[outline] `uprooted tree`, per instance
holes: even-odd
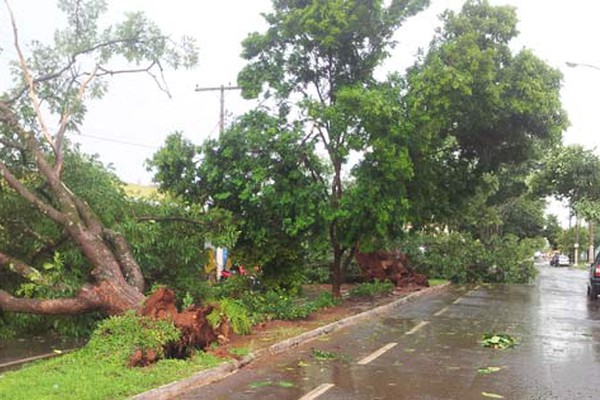
[[[14,88],[0,96],[0,198],[17,195],[28,203],[30,213],[37,213],[51,221],[78,249],[88,265],[80,273],[86,280],[74,297],[45,299],[20,297],[0,285],[0,311],[55,315],[99,311],[109,314],[118,314],[130,309],[140,309],[144,300],[144,280],[140,267],[132,255],[127,242],[119,232],[107,228],[92,207],[68,187],[62,178],[66,168],[65,153],[68,146],[67,134],[77,131],[86,113],[85,101],[101,97],[106,91],[109,78],[116,75],[135,73],[147,73],[160,88],[166,91],[162,74],[163,66],[188,68],[196,64],[197,54],[193,40],[188,37],[176,42],[162,34],[159,28],[140,13],[127,14],[123,22],[101,29],[98,25],[99,17],[107,10],[106,1],[60,0],[57,5],[68,17],[68,27],[55,33],[53,46],[32,42],[30,55],[25,53],[19,39],[18,26],[8,0],[4,4],[11,23],[17,59],[13,67]],[[0,239],[0,268],[4,274],[11,272],[29,280],[40,275],[40,266],[21,258]]]

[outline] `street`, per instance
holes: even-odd
[[[263,358],[218,383],[195,389],[178,399],[300,399],[304,400],[353,399],[474,399],[499,398],[525,400],[572,399],[600,399],[600,300],[593,302],[586,298],[585,271],[568,268],[550,268],[547,264],[539,267],[539,276],[533,285],[485,285],[452,287],[447,291],[422,297],[397,309],[385,317],[368,321],[308,343],[281,355]],[[480,340],[485,333],[506,333],[517,339],[517,346],[503,350],[483,347]]]

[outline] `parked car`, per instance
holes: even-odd
[[[587,294],[591,300],[596,300],[598,295],[600,292],[600,255],[599,253],[594,261],[590,266],[589,273],[589,277],[587,287]]]
[[[570,260],[568,256],[563,254],[554,254],[551,259],[550,262],[550,266],[556,266],[554,267],[563,266],[569,266],[570,264]]]

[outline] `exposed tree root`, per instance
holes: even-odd
[[[413,287],[417,288],[422,287],[430,287],[426,276],[415,272],[410,266],[407,256],[403,253],[397,251],[395,252],[377,252],[363,253],[357,252],[356,259],[362,270],[365,277],[369,280],[377,279],[380,280],[390,280],[397,288]]]

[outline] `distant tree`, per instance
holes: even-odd
[[[56,298],[17,297],[0,283],[0,309],[6,311],[42,314],[76,314],[95,310],[113,314],[140,307],[144,299],[144,279],[140,268],[121,233],[110,228],[101,218],[103,206],[84,201],[84,197],[67,186],[65,179],[73,172],[66,161],[67,133],[77,131],[87,111],[85,101],[101,97],[107,90],[108,78],[115,75],[138,72],[147,74],[161,86],[163,66],[190,67],[196,63],[197,56],[193,41],[185,38],[179,45],[167,37],[141,13],[129,13],[123,22],[101,29],[98,21],[107,9],[106,1],[60,0],[57,5],[67,16],[68,27],[55,33],[52,46],[36,41],[31,44],[31,53],[27,55],[20,43],[17,26],[8,1],[4,1],[14,37],[14,45],[18,57],[11,70],[14,80],[14,88],[0,96],[0,183],[2,187],[0,207],[19,198],[28,204],[19,206],[24,213],[12,216],[17,220],[22,217],[24,224],[16,223],[14,235],[21,231],[30,238],[25,242],[48,247],[50,243],[44,245],[44,232],[29,232],[27,224],[32,212],[49,220],[42,228],[57,233],[74,244],[85,262],[74,274],[79,276],[82,285],[67,296]],[[25,254],[24,249],[7,247],[6,242],[0,242],[0,268],[28,280],[40,275],[42,266],[33,257],[30,264],[19,257]],[[84,190],[95,190],[91,182]],[[0,224],[12,223],[4,219]]]
[[[581,145],[571,145],[557,148],[546,156],[539,172],[535,175],[533,182],[538,192],[543,195],[553,195],[561,199],[567,200],[573,206],[579,203],[590,202],[600,202],[600,159],[593,151],[584,149]]]
[[[407,132],[399,128],[402,111],[397,95],[394,101],[390,101],[390,85],[378,85],[373,75],[375,70],[388,55],[393,43],[393,36],[404,20],[420,11],[429,2],[425,0],[393,1],[370,0],[366,1],[348,0],[322,1],[275,0],[273,4],[273,12],[264,16],[270,28],[264,33],[252,33],[243,43],[243,56],[248,62],[237,78],[245,97],[257,97],[272,98],[280,115],[302,123],[306,133],[302,141],[323,151],[331,176],[323,175],[314,169],[316,179],[328,181],[327,190],[316,196],[319,209],[324,213],[331,249],[333,294],[339,297],[342,280],[342,265],[349,263],[362,239],[370,237],[365,231],[373,231],[372,226],[391,223],[401,224],[403,219],[398,219],[397,206],[407,206],[400,194],[394,203],[385,199],[370,205],[370,210],[359,200],[371,201],[388,188],[402,192],[402,180],[410,177],[412,172],[406,147]],[[355,168],[357,185],[368,188],[362,184],[370,181],[369,192],[354,189],[347,178],[353,153],[365,155]],[[392,179],[398,184],[382,183],[374,179]],[[364,205],[359,211],[354,207],[358,204]],[[374,214],[376,219],[366,219]]]
[[[552,195],[560,199],[567,200],[577,219],[584,218],[588,221],[591,231],[588,235],[590,240],[590,248],[593,249],[595,236],[593,230],[594,222],[600,220],[600,159],[593,151],[584,149],[581,145],[572,145],[559,147],[547,155],[543,163],[543,168],[534,177],[533,182],[538,192],[544,195]],[[575,242],[584,243],[577,238]]]
[[[560,235],[562,232],[562,227],[561,227],[557,216],[553,215],[547,215],[546,220],[543,236],[547,239],[552,249],[557,249],[559,245],[558,243]]]

